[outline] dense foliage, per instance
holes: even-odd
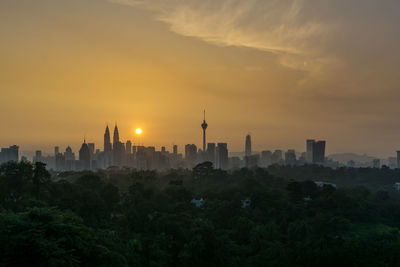
[[[200,164],[192,170],[172,170],[166,173],[158,173],[151,171],[112,170],[95,172],[50,174],[40,162],[34,165],[22,162],[4,164],[0,168],[0,266],[396,266],[400,265],[400,202],[398,194],[392,187],[399,170],[377,169],[342,169],[334,170],[315,166],[289,167],[272,166],[268,169],[243,169],[229,173],[221,170],[214,170],[209,163]],[[319,188],[312,180],[329,181],[337,184],[338,188],[328,185]],[[191,200],[203,198],[204,202],[197,201],[198,207]]]

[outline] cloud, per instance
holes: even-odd
[[[195,37],[211,43],[223,46],[234,46],[251,48],[283,55],[293,55],[297,57],[315,53],[309,45],[309,40],[317,38],[325,32],[331,26],[304,17],[304,0],[249,0],[245,1],[237,0],[224,0],[220,1],[210,0],[197,1],[193,0],[182,1],[176,0],[112,0],[112,2],[140,7],[155,11],[157,19],[168,24],[173,32],[186,36]],[[287,66],[305,68],[305,63],[295,66],[289,65]]]
[[[397,26],[400,22],[396,14],[400,7],[400,2],[393,0],[384,0],[379,2],[374,0],[323,0],[317,1],[303,0],[153,0],[109,0],[115,3],[129,5],[153,11],[156,19],[169,25],[171,31],[184,36],[198,38],[207,42],[222,46],[233,46],[250,48],[276,54],[277,63],[287,68],[304,71],[304,77],[299,83],[302,87],[319,86],[324,86],[338,81],[339,75],[342,87],[347,85],[355,87],[354,81],[359,81],[365,79],[372,79],[368,73],[366,61],[376,62],[375,68],[380,69],[385,68],[389,61],[394,63],[392,69],[398,67],[393,57],[397,58],[396,46],[400,45],[399,31]],[[380,80],[387,81],[393,79],[382,72]],[[351,77],[347,74],[351,72],[355,73]],[[376,84],[381,81],[369,83]]]

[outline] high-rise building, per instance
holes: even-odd
[[[306,140],[306,159],[307,163],[313,163],[313,148],[315,141],[314,139],[310,139]]]
[[[59,146],[55,146],[54,149],[54,154],[56,157],[59,153]]]
[[[281,164],[283,160],[283,154],[282,150],[275,150],[271,157],[271,163],[274,164]]]
[[[131,154],[132,152],[132,144],[130,140],[127,140],[126,145],[126,152],[127,154]]]
[[[105,130],[104,137],[104,152],[111,151],[112,149],[112,147],[110,137],[110,133],[108,125],[107,125]]]
[[[64,171],[65,169],[65,155],[64,155],[61,153],[57,153],[55,156],[55,169],[58,171]]]
[[[246,137],[245,144],[245,155],[246,157],[251,156],[252,152],[251,141],[251,137],[249,133]]]
[[[229,162],[228,153],[227,143],[219,143],[217,144],[216,153],[216,168],[219,169],[227,169],[228,167]]]
[[[86,144],[86,140],[84,140],[84,142],[81,147],[79,151],[79,158],[81,170],[90,170],[91,166],[90,167],[91,160],[90,155],[90,151],[88,145]]]
[[[75,155],[72,151],[71,147],[69,145],[66,149],[66,150],[64,154],[66,160],[70,160],[74,161],[75,159]]]
[[[113,154],[112,152],[113,158],[113,165],[118,166],[122,166],[124,162],[125,150],[125,145],[121,142],[120,141],[119,137],[119,133],[117,125],[115,125],[113,137]]]
[[[313,145],[313,163],[316,164],[323,164],[325,161],[325,153],[326,141],[316,141]]]
[[[397,151],[397,168],[400,168],[400,151]]]
[[[253,154],[255,155],[245,156],[244,161],[245,159],[245,166],[248,168],[257,168],[255,167],[259,166],[260,156],[259,154]]]
[[[197,160],[197,146],[194,144],[188,144],[186,145],[185,146],[185,159],[187,166],[187,167],[191,168],[194,167],[195,164]]]
[[[91,158],[93,158],[95,150],[95,143],[88,143],[88,147],[90,152]]]
[[[288,165],[295,165],[296,163],[296,155],[295,150],[291,149],[292,150],[288,150],[285,154],[285,164]]]
[[[214,165],[215,167],[216,161],[216,144],[214,143],[208,143],[207,146],[207,150],[206,154],[207,160],[208,161],[212,162]]]
[[[173,154],[176,155],[178,154],[178,146],[177,145],[173,145]]]
[[[271,163],[272,156],[272,152],[268,150],[269,151],[262,151],[261,156],[261,166],[264,167],[268,167],[272,162]]]
[[[125,148],[125,144],[121,142],[117,141],[119,142],[113,144],[113,164],[114,166],[118,166],[120,167],[124,165],[125,161],[125,153],[126,155]]]
[[[15,145],[14,145],[7,148],[1,148],[0,157],[0,164],[3,163],[7,162],[12,161],[18,162],[19,158],[19,147]]]
[[[203,152],[207,151],[206,150],[206,130],[208,126],[207,122],[206,124],[205,115],[205,109],[204,111],[204,115],[203,124],[202,122],[201,126],[203,130]]]
[[[39,162],[43,162],[42,156],[42,152],[41,150],[37,150],[36,152],[35,150],[35,155],[33,159],[33,161],[34,163]]]
[[[119,133],[117,125],[115,125],[113,137],[113,145],[115,149],[115,145],[120,141],[119,138]]]
[[[374,159],[372,162],[372,167],[375,168],[380,168],[381,166],[381,164],[380,159]]]
[[[112,146],[111,142],[110,133],[108,125],[107,125],[105,130],[104,137],[104,167],[106,168],[112,165]]]

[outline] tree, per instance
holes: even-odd
[[[49,172],[45,169],[46,164],[41,162],[36,162],[34,166],[33,173],[32,181],[33,185],[33,192],[36,197],[39,197],[43,186],[49,184],[50,180],[51,177]]]

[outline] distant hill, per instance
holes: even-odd
[[[345,164],[349,161],[352,160],[356,162],[363,163],[368,163],[377,158],[366,154],[360,155],[361,154],[347,153],[336,153],[338,154],[333,154],[326,156],[329,158],[335,161]]]

